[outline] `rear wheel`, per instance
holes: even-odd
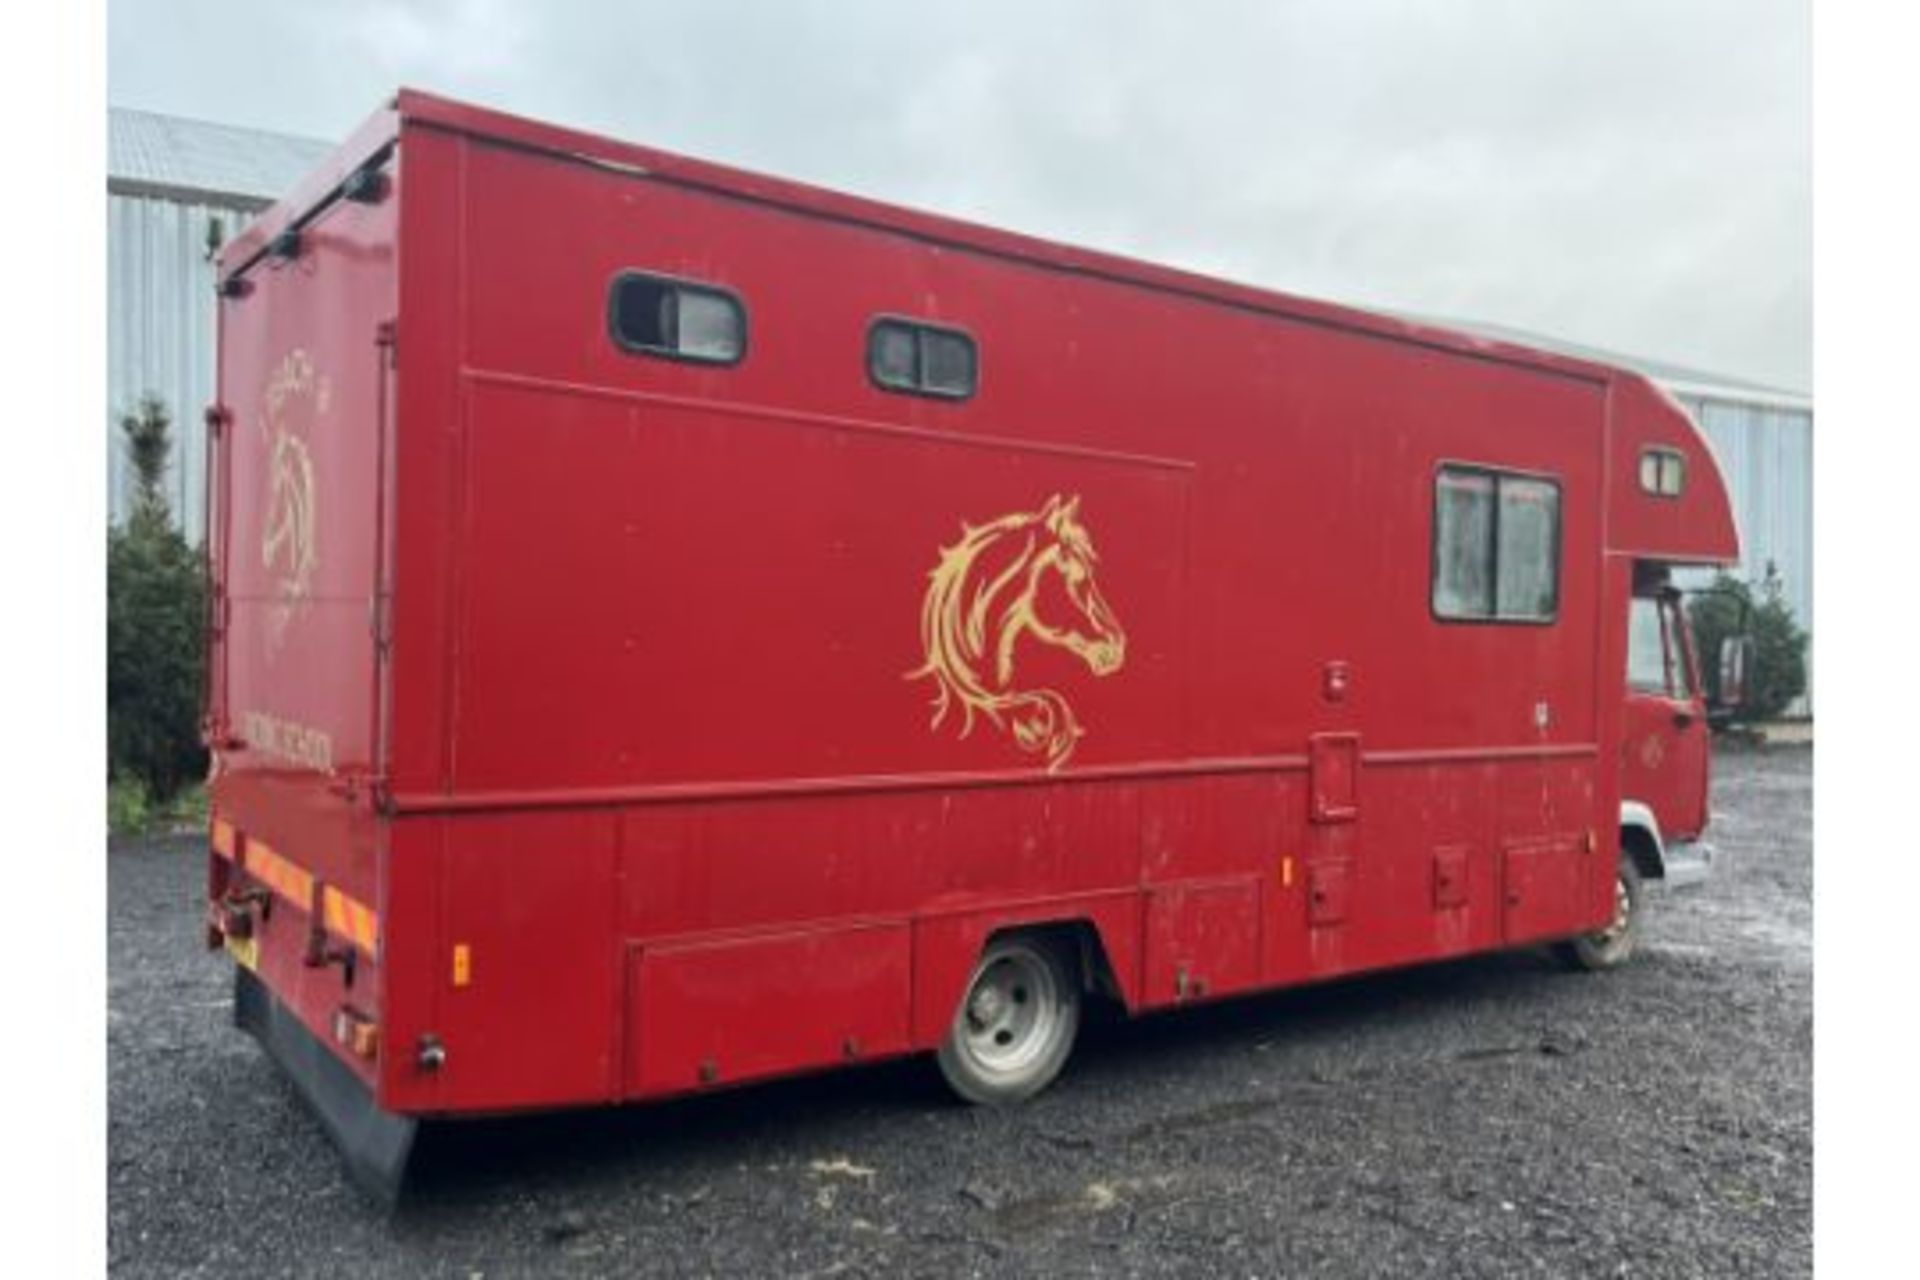
[[[1556,957],[1569,968],[1587,971],[1600,971],[1618,968],[1632,956],[1639,935],[1642,899],[1642,881],[1637,868],[1629,856],[1623,855],[1619,861],[1614,893],[1614,914],[1606,927],[1593,933],[1558,944],[1555,948]]]
[[[1081,1003],[1078,967],[1064,949],[1045,937],[1012,934],[990,942],[973,973],[938,1054],[940,1069],[950,1087],[964,1100],[982,1105],[1003,1105],[1021,1101],[1041,1091],[1061,1072],[1078,1031]]]

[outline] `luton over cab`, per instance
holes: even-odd
[[[1707,707],[1672,570],[1737,558],[1727,494],[1701,434],[1674,401],[1633,373],[892,207],[405,91],[220,254],[218,399],[211,409],[208,939],[234,962],[237,1016],[300,1085],[368,1188],[396,1192],[418,1120],[650,1099],[923,1052],[968,1100],[1012,1103],[1060,1073],[1088,998],[1145,1011],[1498,948],[1551,944],[1576,966],[1610,968],[1632,951],[1643,882],[1706,866]]]

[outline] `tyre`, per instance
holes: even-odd
[[[949,1087],[965,1101],[982,1105],[1006,1105],[1029,1098],[1049,1085],[1063,1068],[1076,1038],[1081,1010],[1080,968],[1070,952],[1047,938],[1030,935],[1010,935],[990,941],[973,972],[938,1053],[939,1067]]]
[[[1639,935],[1643,893],[1641,876],[1631,858],[1623,855],[1619,861],[1615,890],[1615,914],[1604,929],[1555,945],[1555,956],[1568,968],[1585,971],[1602,971],[1616,968],[1625,963],[1633,954]]]

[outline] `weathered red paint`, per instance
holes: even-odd
[[[1626,613],[1637,561],[1730,561],[1735,532],[1713,459],[1685,414],[1633,374],[862,201],[406,92],[222,254],[220,414],[210,555],[217,600],[208,714],[217,816],[379,914],[376,958],[313,965],[313,921],[294,902],[258,923],[260,976],[324,1040],[342,1008],[380,1027],[375,1060],[340,1051],[386,1109],[433,1115],[628,1100],[927,1048],[943,1035],[981,943],[1008,926],[1072,925],[1134,1010],[1570,935],[1609,918],[1624,743]],[[1541,627],[1440,623],[1429,612],[1434,471],[1447,460],[1550,474],[1563,486],[1559,615]],[[974,707],[930,658],[922,610],[940,615],[943,551],[978,565],[1020,549],[968,534],[1001,519],[1036,559],[1034,617],[1080,645],[1014,632],[1019,684]],[[735,291],[750,315],[746,358],[722,369],[627,354],[607,335],[607,286],[626,268],[703,280]],[[955,325],[979,342],[979,393],[957,404],[883,392],[865,376],[865,329],[882,313]],[[1655,442],[1686,454],[1690,484],[1679,500],[1642,494],[1634,481],[1638,451]],[[326,199],[371,158],[389,180],[377,204]],[[213,896],[250,882],[215,854]],[[268,247],[297,227],[300,252],[280,261]]]

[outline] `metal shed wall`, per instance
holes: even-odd
[[[201,531],[205,498],[203,410],[212,401],[215,353],[214,270],[207,253],[209,224],[216,218],[228,239],[253,215],[243,207],[110,192],[108,199],[108,397],[109,513],[116,523],[124,518],[130,506],[133,479],[119,422],[146,394],[156,395],[172,417],[174,447],[164,491],[180,527],[197,543]]]
[[[1743,558],[1736,575],[1757,584],[1771,562],[1781,575],[1786,599],[1802,628],[1815,633],[1813,602],[1812,410],[1791,405],[1681,393],[1679,397],[1707,435],[1727,483],[1741,540]],[[1811,654],[1808,691],[1802,711],[1812,713]]]

